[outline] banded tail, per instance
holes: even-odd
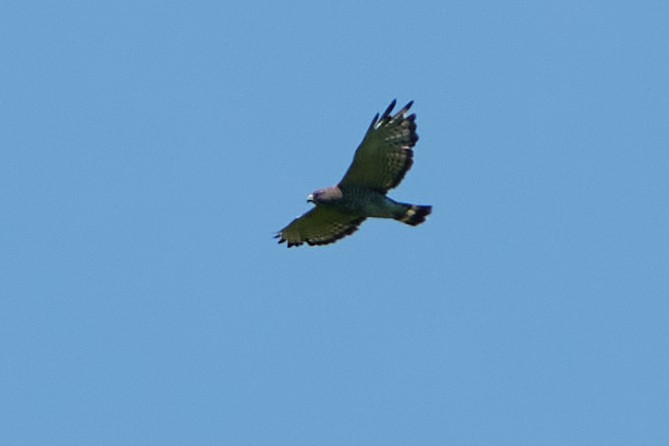
[[[432,211],[432,206],[402,204],[407,208],[403,215],[396,217],[396,220],[400,221],[409,225],[414,226],[418,225],[424,222],[426,218]]]

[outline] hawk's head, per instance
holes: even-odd
[[[328,188],[320,189],[307,196],[307,201],[316,204],[326,204],[331,203],[341,198],[342,198],[342,192],[337,186],[333,186]]]

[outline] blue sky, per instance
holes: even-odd
[[[8,1],[0,9],[0,380],[0,439],[7,445],[343,445],[493,445],[657,445],[669,442],[669,198],[669,5],[665,2],[395,2],[76,2]],[[419,136],[414,166],[392,198],[435,206],[432,217],[416,229],[385,219],[367,221],[356,234],[328,247],[287,249],[271,235],[309,207],[306,194],[340,180],[370,120],[393,99],[415,101]]]

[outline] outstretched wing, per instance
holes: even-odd
[[[381,117],[377,114],[374,118],[361,144],[357,149],[352,164],[338,186],[361,186],[380,191],[384,193],[398,185],[412,165],[413,150],[412,149],[418,140],[418,136],[416,132],[415,114],[405,115],[413,104],[413,100],[393,116],[389,115],[397,102],[393,100]]]
[[[292,221],[291,223],[276,234],[274,238],[279,238],[279,243],[287,242],[287,247],[300,246],[305,242],[311,245],[323,245],[332,243],[356,231],[361,223],[365,220],[365,217],[355,216],[342,213],[334,209],[322,206],[318,206]]]

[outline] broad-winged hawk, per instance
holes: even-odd
[[[386,196],[387,191],[397,186],[411,167],[413,162],[413,148],[418,140],[415,121],[416,114],[406,115],[414,101],[409,103],[394,115],[390,115],[397,101],[393,100],[382,115],[375,116],[354,156],[353,162],[338,185],[313,192],[306,198],[316,206],[301,216],[295,219],[275,236],[282,243],[287,242],[287,247],[300,246],[305,242],[310,245],[323,245],[332,243],[356,231],[361,223],[368,217],[391,218],[413,226],[422,223],[431,212],[432,206],[406,204],[394,201]]]

